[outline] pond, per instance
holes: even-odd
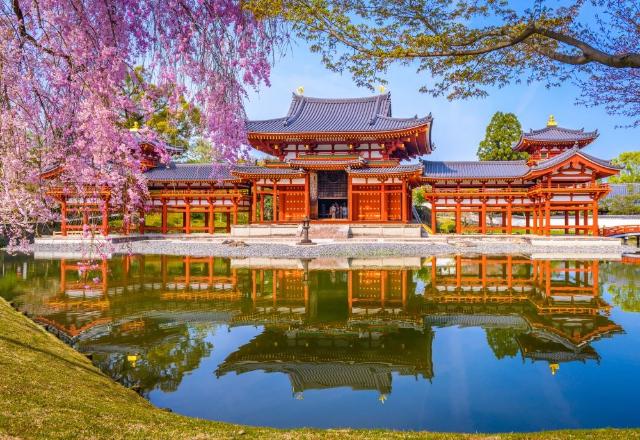
[[[117,381],[136,388],[155,405],[186,415],[237,423],[281,427],[356,427],[443,431],[492,432],[571,428],[640,426],[636,404],[640,391],[640,288],[640,266],[620,262],[531,260],[525,256],[463,256],[367,260],[347,259],[299,260],[235,259],[140,255],[118,257],[86,266],[81,260],[24,257],[1,255],[0,294],[38,322],[58,332],[78,350],[91,355],[94,363]]]

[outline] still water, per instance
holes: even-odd
[[[56,329],[80,351],[92,354],[94,363],[125,386],[136,386],[153,404],[187,415],[238,423],[284,427],[365,427],[451,431],[518,431],[581,427],[640,427],[640,414],[637,409],[640,381],[640,266],[621,262],[532,260],[519,256],[450,257],[379,260],[274,260],[141,256],[119,257],[87,267],[75,259],[40,259],[1,255],[0,294],[43,324]]]

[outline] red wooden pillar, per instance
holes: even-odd
[[[380,201],[381,213],[380,220],[385,223],[388,219],[387,207],[386,186],[385,181],[380,181],[381,188],[380,197]]]
[[[402,187],[401,202],[401,221],[404,223],[408,222],[407,221],[407,208],[408,204],[407,195],[407,188],[408,182],[404,178],[401,182]]]
[[[530,222],[531,213],[528,211],[526,211],[525,214],[525,233],[531,233]]]
[[[234,198],[233,201],[233,215],[232,222],[233,220],[233,225],[237,225],[238,223],[238,202],[237,198]]]
[[[509,199],[507,201],[506,222],[506,233],[508,234],[512,234],[512,203],[513,201]]]
[[[66,236],[67,234],[67,203],[65,198],[61,202],[61,232],[62,236]]]
[[[185,205],[184,222],[185,234],[190,234],[191,232],[191,214],[190,199],[185,199]]]
[[[570,211],[566,210],[564,212],[564,226],[565,226],[564,230],[564,234],[568,234],[569,230],[567,227],[569,224],[569,212]]]
[[[279,212],[277,192],[278,190],[278,180],[274,180],[273,186],[272,203],[272,221],[275,223],[279,222],[278,221],[278,216]]]
[[[545,202],[545,220],[546,222],[545,235],[549,236],[550,234],[551,228],[550,207],[550,200],[548,197]]]
[[[462,233],[461,212],[461,201],[460,199],[456,199],[456,211],[455,216],[456,230],[456,234],[460,234]]]
[[[257,181],[254,180],[252,183],[253,183],[252,188],[252,208],[251,206],[252,214],[252,220],[254,223],[258,221],[257,212]]]
[[[208,201],[208,206],[207,221],[208,233],[210,234],[214,234],[215,230],[215,221],[213,199],[209,198]]]
[[[482,203],[480,217],[480,222],[481,232],[482,234],[486,234],[487,230],[486,223],[486,200],[484,199],[483,198]]]
[[[108,212],[108,201],[109,200],[105,199],[102,208],[102,221],[101,228],[103,236],[107,236],[109,233]]]
[[[593,218],[592,231],[592,235],[597,236],[599,235],[598,220],[598,203],[596,199],[593,203],[593,209],[592,207],[593,212],[592,214]]]
[[[161,230],[162,234],[167,234],[168,230],[168,214],[167,201],[164,197],[162,200],[161,225]]]
[[[348,220],[351,221],[353,220],[353,211],[354,207],[353,200],[353,180],[351,175],[349,173],[348,178]],[[309,188],[308,184],[309,180],[308,174],[307,177],[307,188],[306,186],[307,193],[305,199],[306,204],[305,208],[308,208],[309,198],[309,193],[308,195]],[[305,211],[308,212],[310,211]]]
[[[225,215],[226,220],[225,229],[227,233],[230,233],[231,231],[231,214],[230,212],[226,212]]]
[[[431,202],[431,225],[432,231],[434,235],[437,233],[437,215],[435,197]]]

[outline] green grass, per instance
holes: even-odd
[[[316,430],[312,429],[282,430],[241,426],[186,417],[158,409],[132,391],[121,386],[103,374],[83,356],[58,340],[12,308],[0,298],[0,439],[9,438],[73,439],[78,438],[110,439],[115,438],[139,439],[270,438],[293,439],[323,438],[347,440],[352,439],[380,439],[399,438],[451,439],[640,439],[640,430],[563,431],[529,434],[470,435],[339,429],[333,430]]]

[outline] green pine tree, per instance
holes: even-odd
[[[477,155],[481,161],[500,160],[514,160],[525,159],[528,157],[527,153],[513,151],[512,147],[514,143],[518,141],[522,132],[521,125],[514,113],[508,113],[496,112],[492,118],[486,129],[485,139],[480,142]]]

